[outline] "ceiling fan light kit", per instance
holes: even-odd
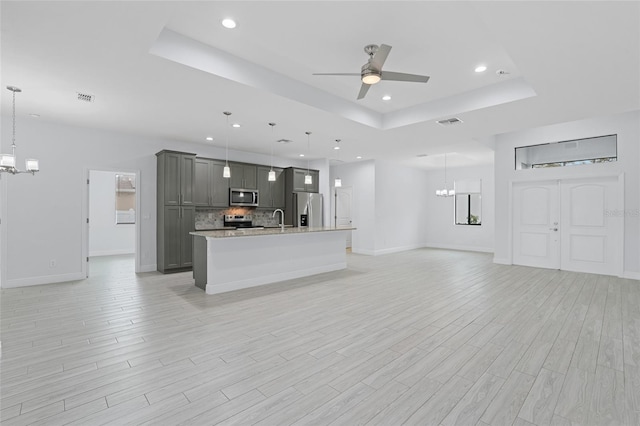
[[[394,81],[417,82],[425,83],[429,80],[429,76],[396,72],[384,72],[382,68],[391,50],[391,46],[383,44],[379,45],[371,44],[364,47],[364,51],[369,57],[369,61],[362,66],[360,74],[354,73],[314,73],[313,75],[353,76],[359,75],[362,83],[357,99],[359,100],[365,97],[371,85],[377,84],[382,80]]]

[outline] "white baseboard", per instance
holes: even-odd
[[[493,263],[498,264],[507,265],[511,265],[512,263],[509,259],[505,258],[500,258],[494,257],[493,259]]]
[[[622,277],[627,279],[640,280],[640,272],[630,271],[624,271]]]
[[[142,273],[145,272],[155,272],[157,269],[157,264],[150,264],[148,265],[140,265],[140,268],[138,272]]]
[[[493,248],[485,247],[472,246],[462,245],[442,244],[438,243],[428,243],[423,247],[434,248],[463,251],[468,251],[479,252],[492,253],[494,252]]]
[[[222,284],[213,285],[209,284],[206,285],[206,294],[216,294],[273,283],[329,272],[346,269],[347,265],[346,262],[309,268],[290,272],[274,274]]]
[[[133,254],[135,253],[135,249],[117,249],[113,250],[92,251],[89,253],[89,257],[108,256],[114,255],[129,254]]]
[[[374,255],[375,256],[388,254],[401,252],[424,248],[426,244],[422,243],[420,244],[414,244],[405,246],[395,247],[377,250],[375,250]]]
[[[72,281],[81,280],[86,278],[82,272],[75,272],[73,273],[56,275],[33,277],[9,280],[2,284],[2,288],[14,288],[31,286],[44,284],[48,284]]]
[[[375,252],[371,250],[356,249],[352,247],[352,253],[357,254],[367,255],[371,255],[371,256],[375,255]]]

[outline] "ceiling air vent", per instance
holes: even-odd
[[[94,95],[87,94],[83,93],[77,92],[77,98],[79,101],[88,102],[90,103],[94,101]]]
[[[438,120],[437,123],[443,126],[448,126],[463,123],[461,122],[463,121],[458,118],[454,117],[448,119]]]

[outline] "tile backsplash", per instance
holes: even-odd
[[[253,216],[253,225],[262,226],[277,226],[280,218],[279,212],[276,216],[272,218],[273,210],[260,210],[242,207],[230,207],[228,208],[223,208],[197,209],[195,215],[195,229],[198,230],[224,228],[224,223],[223,216],[226,214],[249,214]]]

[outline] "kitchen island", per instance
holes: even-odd
[[[196,286],[205,290],[207,294],[215,294],[297,278],[346,268],[346,233],[356,228],[331,228],[327,227],[315,228],[304,227],[282,228],[277,228],[200,231],[190,232],[194,237],[194,257],[193,272]]]

